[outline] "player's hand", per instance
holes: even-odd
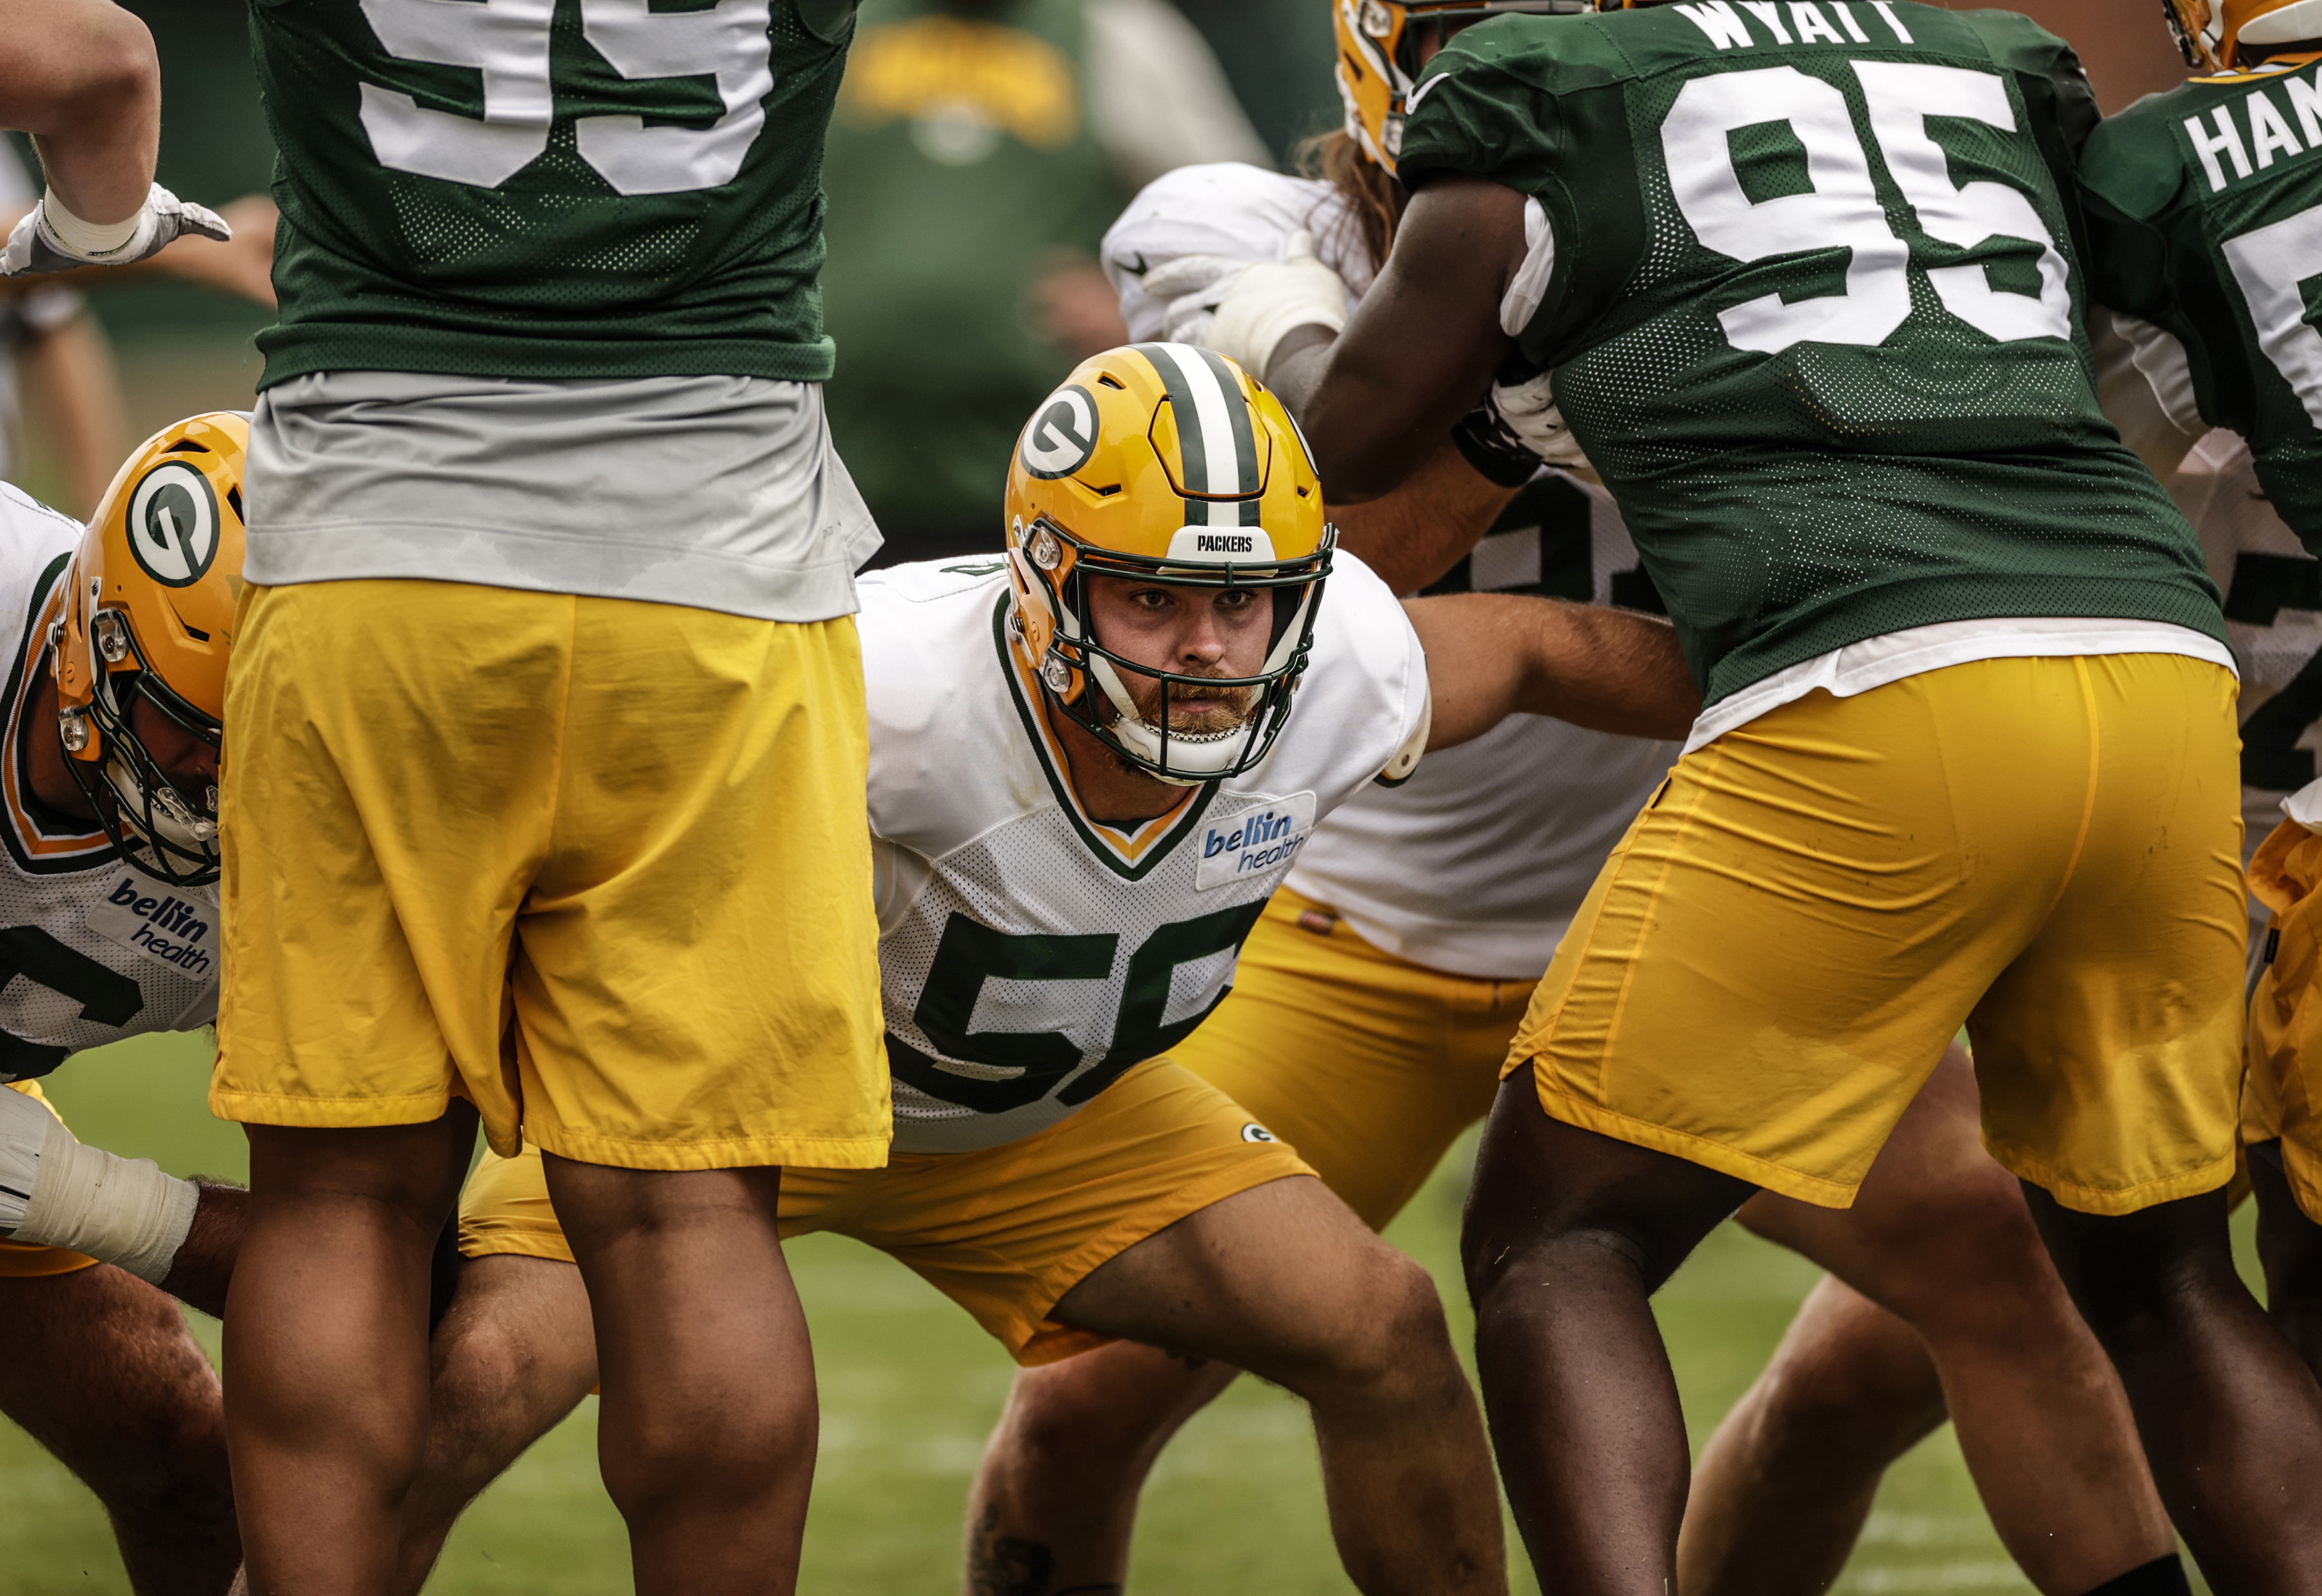
[[[0,1237],[14,1232],[23,1223],[39,1171],[40,1154],[57,1117],[30,1095],[0,1086]]]
[[[1494,414],[1508,436],[1540,462],[1569,469],[1589,469],[1590,462],[1568,427],[1552,397],[1551,372],[1543,372],[1520,384],[1495,384],[1487,396],[1484,408]]]
[[[13,276],[68,270],[89,265],[127,265],[146,260],[180,237],[194,234],[224,242],[233,236],[224,219],[208,208],[180,200],[157,183],[152,186],[130,236],[117,246],[98,251],[80,251],[60,236],[50,216],[49,196],[16,224],[0,255],[0,275]]]
[[[1320,325],[1335,333],[1347,324],[1347,290],[1340,276],[1316,258],[1312,233],[1302,229],[1288,237],[1282,262],[1235,262],[1211,256],[1184,256],[1147,275],[1147,294],[1167,302],[1166,328],[1173,340],[1199,342],[1237,361],[1247,372],[1262,378],[1274,350],[1284,335],[1301,326]]]

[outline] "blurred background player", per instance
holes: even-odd
[[[105,1503],[132,1585],[142,1596],[218,1596],[240,1564],[217,1379],[166,1291],[213,1315],[221,1313],[244,1217],[242,1192],[80,1145],[48,1108],[37,1082],[78,1052],[138,1034],[205,1026],[215,1015],[220,974],[215,789],[243,535],[239,506],[247,426],[240,415],[191,417],[149,440],[123,467],[88,530],[0,486],[0,613],[22,629],[0,638],[8,668],[7,757],[0,784],[5,991],[0,999],[1,1136],[0,1298],[10,1355],[0,1361],[0,1409],[65,1463]]]
[[[212,1108],[249,1127],[252,1208],[225,1325],[229,1437],[253,1595],[380,1589],[397,1562],[397,1516],[427,1429],[427,1264],[482,1129],[501,1153],[539,1145],[589,1287],[604,1365],[603,1473],[626,1520],[640,1591],[788,1591],[793,1583],[816,1435],[810,1354],[774,1225],[782,1166],[878,1167],[891,1134],[878,1038],[861,670],[851,573],[878,540],[827,435],[818,388],[833,360],[818,316],[821,143],[855,20],[843,0],[727,0],[680,13],[591,3],[575,49],[549,11],[384,0],[363,6],[256,5],[251,35],[278,165],[279,321],[267,331],[246,496],[251,539],[224,799],[225,970]]]
[[[1480,1425],[1425,1273],[1371,1234],[1260,1121],[1169,1059],[1227,993],[1239,947],[1321,819],[1375,780],[1405,780],[1424,749],[1466,742],[1517,708],[1609,726],[1674,729],[1693,702],[1664,622],[1537,600],[1469,594],[1403,606],[1356,558],[1338,559],[1303,450],[1278,404],[1214,354],[1153,342],[1093,358],[1031,416],[1010,469],[1007,558],[907,565],[864,584],[888,1056],[896,1079],[897,1154],[885,1171],[785,1176],[784,1232],[836,1230],[891,1253],[962,1305],[1028,1367],[1121,1336],[1252,1367],[1309,1400],[1347,1573],[1365,1591],[1502,1590],[1504,1562]],[[584,1393],[595,1375],[580,1288],[535,1157],[484,1163],[462,1207],[468,1268],[439,1346],[438,1428],[421,1517],[430,1533]],[[973,1585],[1047,1590],[1079,1582],[1067,1548],[983,1520],[972,1528]]]
[[[862,9],[824,160],[828,259],[822,283],[825,325],[846,353],[827,389],[833,434],[885,538],[879,564],[998,551],[1007,460],[1019,421],[1078,360],[1123,342],[1114,295],[1095,261],[1100,235],[1130,194],[1161,172],[1188,162],[1268,159],[1201,35],[1166,0],[870,0]],[[943,415],[939,428],[900,424],[908,415]]]
[[[1245,948],[1234,998],[1173,1055],[1284,1136],[1367,1224],[1384,1229],[1459,1132],[1486,1115],[1524,1002],[1612,846],[1666,774],[1678,748],[1514,716],[1484,738],[1431,758],[1403,786],[1361,793],[1321,827]],[[1923,1327],[1959,1396],[1961,1443],[2002,1537],[2043,1591],[2074,1596],[2141,1564],[2183,1589],[2169,1529],[2117,1382],[2044,1255],[2015,1181],[1981,1150],[1970,1065],[1955,1049],[1890,1138],[1854,1207],[1838,1212],[1760,1192],[1739,1218],[1904,1308],[1912,1324],[1887,1319],[1909,1355],[1890,1373],[1877,1345],[1827,1361],[1801,1389],[1783,1388],[1786,1419],[1823,1405],[1863,1410],[1857,1446],[1909,1445],[1943,1418],[1943,1388],[1915,1325]],[[1064,1583],[1124,1579],[1138,1488],[1169,1434],[1235,1374],[1127,1345],[1021,1373],[969,1515],[1056,1548]],[[1301,231],[1358,301],[1405,194],[1342,132],[1315,152],[1335,185],[1233,166],[1185,169],[1147,187],[1107,236],[1105,256],[1133,329],[1157,332],[1171,317],[1153,291],[1205,257],[1221,269],[1279,256]],[[1352,508],[1340,544],[1442,588],[1513,588],[1658,609],[1659,600],[1604,490],[1556,471],[1518,490],[1491,533],[1444,578],[1408,564],[1414,540],[1367,524],[1415,489]],[[1758,1497],[1712,1480],[1688,1511],[1685,1589],[1790,1591],[1827,1582],[1845,1562],[1890,1452],[1849,1471],[1804,1466],[1787,1454],[1772,1459]],[[1462,429],[1459,470],[1526,482],[1539,461]],[[1887,1316],[1833,1281],[1807,1311],[1818,1324],[1838,1300]],[[1885,1375],[1907,1384],[1908,1409],[1854,1382]]]
[[[2264,1509],[2227,1474],[2272,1455],[2271,1480],[2310,1449],[2322,1400],[2232,1275],[2219,1190],[2231,1172],[2242,917],[2220,775],[2232,746],[2222,621],[2188,530],[2096,415],[2056,171],[2026,142],[2007,181],[1955,187],[1919,124],[1933,95],[2023,139],[2007,74],[2063,114],[2053,141],[2069,149],[2095,117],[2067,51],[2033,29],[1897,1],[1876,8],[1794,6],[1799,32],[1696,8],[1567,19],[1498,18],[1455,41],[1410,95],[1399,141],[1403,170],[1425,175],[1383,281],[1335,345],[1313,332],[1269,362],[1291,328],[1336,318],[1309,262],[1249,269],[1216,304],[1220,342],[1261,362],[1304,410],[1335,493],[1375,495],[1411,470],[1520,342],[1614,494],[1681,628],[1710,704],[1665,795],[1615,855],[1542,989],[1486,1140],[1467,1244],[1503,1471],[1544,1581],[1673,1579],[1685,1447],[1644,1296],[1752,1183],[1840,1207],[1961,1019],[1975,1030],[1989,1144],[2028,1182],[2045,1237],[2124,1377],[2180,1528],[2218,1578],[2294,1589],[2322,1526],[2311,1503]],[[2061,834],[2033,824],[2017,764],[2007,805],[1982,815],[1952,778],[1929,834],[2010,853],[2017,865],[1981,875],[1974,913],[1954,871],[1907,885],[1927,861],[1879,843],[1929,790],[1923,783],[1870,799],[1868,768],[1817,777],[1813,750],[1851,748],[1897,771],[1933,756],[1886,742],[1957,714],[1995,737],[2038,723]],[[1886,429],[1824,425],[1866,398],[1848,384],[1866,346],[1988,362],[1996,388],[1897,413],[1976,423],[1913,449]],[[1987,479],[2019,507],[2053,449],[2075,461],[2079,523],[2067,539],[2047,511],[2012,536],[1985,514],[1929,508]],[[1879,918],[1895,893],[1921,905],[1929,964],[1957,987],[1913,977],[1909,1003],[1891,1001],[1845,939],[1911,937]],[[1815,581],[1722,584],[1705,529],[1767,558],[1805,543],[1742,534],[1766,517],[1820,528]],[[1875,807],[1844,826],[1878,889],[1861,898],[1775,838],[1839,797]],[[1542,93],[1628,105],[1663,133],[1604,158],[1572,105],[1549,129],[1524,111]],[[1641,269],[1643,230],[1606,229],[1604,209],[1646,193],[1678,207],[1696,242]],[[1808,913],[1835,943],[1763,960],[1729,935],[1753,915]],[[2119,828],[2089,831],[2083,772],[2101,725]],[[1619,186],[1579,231],[1550,175]],[[2119,768],[2125,737],[2177,739],[2135,767],[2188,774],[2144,790]],[[1707,1008],[1657,977],[1738,959]],[[2141,912],[2114,899],[2106,847],[2140,860]],[[1751,1084],[1721,1107],[1702,1050],[1733,1061]],[[1801,254],[1843,246],[1846,276],[1810,289]],[[2156,875],[2144,835],[2168,816],[2178,870]],[[1823,396],[1806,411],[1745,395],[1771,380]],[[1876,139],[1904,192],[1895,209],[1860,150]],[[1762,857],[1696,858],[1713,837],[1760,839]],[[2129,924],[2179,930],[2176,947],[2116,939]],[[1970,252],[1958,269],[1921,266],[1930,239]],[[2156,956],[2153,1007],[2123,968]],[[1700,352],[1675,363],[1645,347],[1664,335]],[[1822,795],[1805,811],[1778,797],[1800,781]],[[1726,132],[1788,123],[1770,145]],[[1925,1058],[1892,1077],[1864,1058]],[[1915,514],[1924,532],[1879,552]],[[1859,574],[1831,588],[1840,550]]]

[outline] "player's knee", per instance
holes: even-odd
[[[1403,1254],[1382,1245],[1353,1297],[1360,1309],[1339,1322],[1329,1342],[1313,1349],[1320,1373],[1336,1384],[1378,1389],[1434,1386],[1458,1373],[1440,1299],[1426,1269]]]
[[[2116,1359],[2167,1346],[2183,1331],[2189,1319],[2205,1314],[2219,1294],[2242,1290],[2224,1229],[2222,1196],[2213,1193],[2114,1218],[2069,1212],[2041,1193],[2032,1199],[2042,1213],[2041,1226],[2062,1277],[2086,1322]]]
[[[123,1537],[150,1546],[210,1546],[233,1533],[234,1510],[222,1410],[214,1382],[182,1380],[172,1401],[152,1404],[133,1431],[121,1436],[114,1463],[102,1480],[89,1480]]]
[[[1650,1293],[1671,1273],[1685,1254],[1663,1259],[1649,1236],[1616,1223],[1577,1223],[1544,1227],[1529,1235],[1469,1225],[1462,1238],[1462,1259],[1467,1285],[1479,1318],[1504,1313],[1522,1313],[1536,1296],[1553,1292],[1577,1281],[1610,1272],[1634,1281],[1637,1288]]]
[[[1880,1277],[1855,1282],[1913,1324],[1931,1332],[1965,1314],[2017,1323],[2038,1305],[2059,1301],[2052,1264],[2015,1179],[1993,1165],[1991,1176],[1947,1185],[1933,1200],[1915,1205],[1908,1214],[1878,1227],[1862,1254],[1875,1260]]]

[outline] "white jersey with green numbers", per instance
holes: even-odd
[[[1006,641],[1008,585],[998,560],[899,565],[864,579],[860,617],[871,737],[869,793],[888,1056],[893,1074],[897,1153],[946,1153],[1001,1145],[1066,1118],[1134,1064],[1167,1053],[1227,995],[1239,946],[1321,819],[1373,780],[1422,726],[1430,691],[1422,651],[1399,603],[1359,561],[1341,554],[1325,585],[1308,666],[1288,719],[1264,761],[1246,774],[1193,789],[1172,812],[1139,825],[1106,825],[1081,804],[1038,692]]]

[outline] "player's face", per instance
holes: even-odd
[[[1098,643],[1130,663],[1188,676],[1226,678],[1256,676],[1262,670],[1268,644],[1273,608],[1270,591],[1185,588],[1098,576],[1089,582],[1090,619]],[[1179,684],[1166,687],[1168,728],[1175,733],[1202,734],[1231,731],[1248,716],[1250,689],[1224,687],[1206,691]],[[1166,685],[1151,677],[1123,670],[1122,679],[1142,718],[1156,724]]]
[[[141,696],[133,701],[129,714],[130,727],[169,780],[183,792],[197,798],[216,786],[218,780],[218,751],[205,740],[185,729]]]

